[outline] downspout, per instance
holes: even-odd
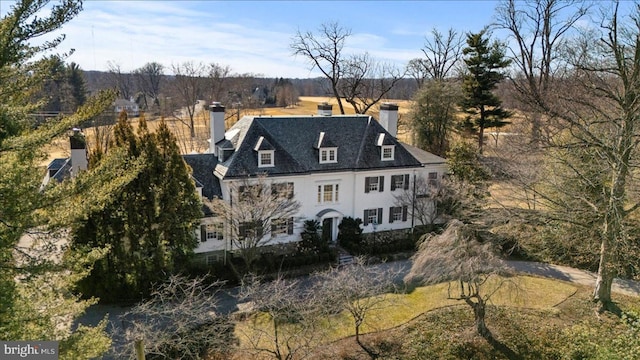
[[[415,215],[415,211],[416,191],[416,173],[414,169],[413,172],[413,181],[412,202],[411,223],[411,233],[414,234]]]
[[[227,236],[225,240],[224,247],[224,259],[223,261],[224,265],[227,265],[227,251],[228,245],[227,247],[228,241],[230,245],[231,238],[233,231],[232,226],[233,228],[233,221],[232,217],[233,205],[233,192],[231,186],[229,190],[230,198],[230,206],[229,227],[230,231],[229,232],[230,236]]]

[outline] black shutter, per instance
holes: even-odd
[[[288,194],[287,198],[290,199],[292,199],[294,196],[294,183],[292,182],[287,183],[288,186],[287,187]]]
[[[365,193],[369,193],[370,183],[370,179],[369,177],[365,177]]]
[[[378,218],[377,220],[378,224],[382,224],[383,217],[382,219],[383,208],[378,208],[378,215],[377,213]]]
[[[206,225],[201,225],[200,228],[201,235],[200,240],[201,242],[205,242],[207,240],[206,233]]]
[[[396,175],[392,175],[391,177],[391,181],[390,190],[393,191],[396,189],[396,180],[397,176]]]
[[[256,239],[260,239],[263,237],[264,233],[263,223],[260,221],[255,221],[253,225],[254,227],[253,231],[254,230],[257,236],[256,235]]]
[[[394,207],[390,207],[389,210],[389,223],[393,223],[394,217]]]
[[[409,174],[405,174],[404,177],[404,190],[408,190],[409,188]]]
[[[384,176],[380,176],[379,179],[379,192],[383,192],[384,190]]]
[[[287,232],[290,236],[291,235],[293,234],[293,229],[294,221],[293,217],[292,217],[288,219],[288,223]]]
[[[369,217],[368,210],[364,210],[363,223],[364,221],[363,225],[366,226],[370,223],[368,221]]]
[[[246,223],[242,223],[238,225],[238,239],[244,239],[246,236]]]
[[[402,219],[403,221],[407,221],[407,217],[408,211],[407,212],[408,207],[407,206],[403,206],[402,209]]]
[[[277,229],[276,228],[276,224],[279,219],[272,219],[271,222],[271,233],[273,234],[275,233]]]

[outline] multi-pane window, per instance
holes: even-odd
[[[294,183],[292,182],[287,182],[285,183],[273,183],[271,186],[271,190],[273,195],[277,196],[280,198],[292,199],[294,195]]]
[[[429,173],[428,174],[428,184],[431,186],[438,186],[438,173],[436,172],[431,172]]]
[[[319,154],[320,152],[320,157],[319,161],[321,164],[324,163],[336,163],[337,161],[337,149],[335,148],[321,148]]]
[[[391,190],[402,189],[407,190],[409,187],[409,174],[406,174],[402,175],[392,175],[391,178]]]
[[[369,177],[368,191],[378,191],[379,187],[379,177],[371,177],[370,179]]]
[[[322,185],[318,185],[317,190],[318,190],[317,197],[317,202],[322,204],[323,203],[334,203],[338,202],[339,186],[338,184],[326,184]]]
[[[390,207],[389,222],[390,223],[392,223],[398,221],[407,221],[407,214],[408,210],[407,206],[400,206],[396,207]]]
[[[224,227],[223,223],[215,223],[209,224],[201,225],[201,235],[200,239],[202,243],[209,240],[224,240]]]
[[[283,234],[289,234],[289,235],[293,234],[293,228],[294,220],[292,216],[288,218],[279,218],[271,220],[271,230],[272,236]]]
[[[364,222],[363,225],[375,224],[375,225],[383,223],[382,222],[382,213],[383,209],[381,208],[374,209],[376,208],[372,209],[368,209],[364,210],[364,214],[363,218]]]
[[[384,191],[384,176],[377,176],[375,177],[365,177],[365,193],[368,193],[373,191],[377,191],[381,192]]]
[[[261,221],[255,221],[251,222],[241,222],[238,226],[238,238],[242,240],[246,239],[250,239],[254,240],[262,238],[263,234],[263,229]]]
[[[258,167],[270,167],[274,166],[273,155],[274,157],[274,151],[272,150],[262,150],[264,151],[259,151],[258,156],[259,156],[258,161]]]
[[[394,160],[394,146],[392,145],[384,145],[386,146],[382,146],[382,155],[381,157],[382,161]]]

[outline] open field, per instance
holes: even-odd
[[[317,105],[325,102],[334,105],[332,114],[340,114],[335,98],[325,97],[300,97],[297,105],[284,108],[280,107],[268,107],[253,109],[242,109],[238,112],[229,106],[226,110],[227,115],[226,126],[228,130],[240,117],[249,115],[260,116],[275,116],[310,115],[317,114]],[[183,153],[202,152],[208,150],[209,126],[209,114],[207,110],[196,114],[194,119],[196,135],[196,139],[192,140],[189,134],[189,129],[183,121],[173,118],[164,119],[178,139],[178,142]],[[46,166],[52,159],[68,157],[70,153],[68,140],[65,136],[56,140],[43,150],[47,155],[41,165]],[[386,100],[390,102],[398,104],[400,117],[408,112],[411,102],[406,100]],[[89,148],[95,147],[95,129],[86,127],[83,131],[87,139]],[[161,117],[146,117],[149,129],[153,131],[162,118]],[[355,114],[352,106],[344,102],[345,113],[350,114]],[[140,118],[131,118],[131,123],[135,129]],[[408,138],[406,132],[400,128],[400,137]],[[377,106],[370,115],[378,118]]]

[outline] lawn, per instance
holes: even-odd
[[[448,284],[439,284],[434,286],[420,287],[409,293],[382,295],[385,301],[378,307],[370,312],[362,328],[364,333],[373,333],[401,327],[419,317],[436,309],[454,307],[462,303],[448,298]],[[555,307],[576,293],[577,287],[569,283],[548,279],[526,276],[519,276],[514,278],[504,279],[496,279],[487,284],[487,291],[492,291],[500,284],[499,290],[493,294],[489,303],[500,308],[504,307],[516,309],[530,309],[552,313]],[[314,333],[316,345],[320,343],[331,344],[354,335],[353,321],[347,313],[341,313],[324,319]],[[271,338],[273,334],[265,335],[269,330],[264,315],[257,320],[251,317],[236,326],[236,333],[240,340],[240,348],[245,349],[249,347],[249,339],[254,340],[262,336],[261,346],[265,347],[274,346],[266,339]],[[286,329],[282,329],[280,335],[282,339],[291,333],[301,332],[299,328],[293,328],[290,332]],[[256,324],[261,325],[259,330],[254,329]],[[300,341],[299,337],[293,341]]]

